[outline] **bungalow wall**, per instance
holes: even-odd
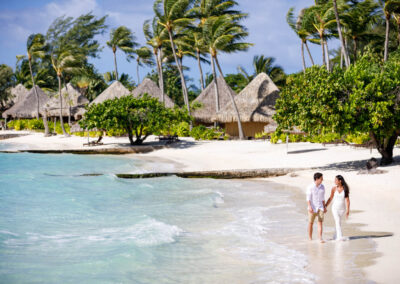
[[[242,126],[245,137],[255,137],[255,133],[260,133],[264,131],[264,127],[269,124],[265,122],[242,122]],[[238,137],[239,135],[237,122],[233,122],[229,123],[225,123],[224,127],[227,134],[231,136]]]

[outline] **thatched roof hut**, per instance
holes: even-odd
[[[202,106],[199,108],[192,111],[192,116],[195,118],[196,122],[209,124],[213,122],[213,118],[216,114],[216,94],[215,90],[214,81],[212,81],[193,102],[200,103]],[[236,97],[236,94],[225,81],[222,77],[218,77],[217,82],[218,89],[219,93],[219,101],[220,109],[224,106],[231,102],[231,99],[229,93],[231,93],[233,97]]]
[[[33,87],[28,93],[24,99],[18,102],[12,107],[3,113],[2,116],[5,118],[9,117],[16,118],[35,118],[37,113],[37,98]],[[37,86],[36,85],[36,89],[39,97],[39,108],[42,108],[47,102],[50,98],[43,92],[44,91]]]
[[[246,136],[254,136],[255,133],[262,132],[267,124],[273,122],[272,118],[275,113],[275,105],[276,101],[279,96],[279,90],[277,87],[268,75],[264,73],[260,73],[257,77],[252,80],[247,87],[240,92],[235,98],[236,105],[237,105],[244,130]],[[236,128],[233,124],[237,123],[236,115],[232,103],[228,102],[224,108],[214,116],[214,120],[220,123],[224,123],[231,134],[232,135],[236,136],[237,132]]]
[[[11,96],[8,101],[6,105],[10,107],[18,102],[23,100],[27,95],[29,91],[26,87],[21,84],[18,84],[18,85],[10,89]]]
[[[104,101],[113,99],[117,98],[121,98],[121,97],[130,95],[130,91],[121,83],[119,81],[115,81],[105,90],[92,101],[89,105],[97,104],[99,103],[103,103]],[[80,108],[75,114],[75,119],[79,119],[83,116],[86,111],[84,108]]]
[[[84,96],[76,89],[69,82],[61,91],[63,109],[62,110],[62,115],[65,117],[69,116],[71,110],[71,115],[74,116],[88,104],[89,100]],[[51,99],[42,107],[41,112],[47,111],[47,117],[58,117],[60,114],[60,99],[58,95],[57,95]]]
[[[120,98],[124,96],[129,96],[130,92],[123,84],[118,81],[115,81],[105,90],[90,103],[90,105],[95,104],[101,103],[107,100],[118,98]]]
[[[161,102],[162,100],[161,95],[162,97],[162,92],[155,82],[148,78],[145,78],[143,81],[137,88],[133,90],[132,95],[134,97],[138,98],[142,96],[142,95],[146,93],[151,97],[156,98]],[[174,103],[171,98],[164,94],[165,106],[169,108],[173,108],[175,104]]]

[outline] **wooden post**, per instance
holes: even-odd
[[[289,139],[289,135],[286,135],[286,152],[288,155],[288,145]]]

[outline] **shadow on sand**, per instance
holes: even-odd
[[[367,234],[365,235],[353,236],[349,237],[349,240],[368,239],[375,238],[381,238],[392,237],[393,235],[393,233],[383,232],[380,233]]]
[[[324,151],[328,149],[325,148],[321,148],[317,149],[311,149],[303,150],[289,151],[286,153],[291,154],[298,154],[311,152],[320,151]]]

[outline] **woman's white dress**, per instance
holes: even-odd
[[[346,211],[345,202],[345,194],[343,189],[340,193],[336,189],[334,194],[332,208],[332,212],[335,222],[336,233],[334,239],[338,240],[342,240],[343,238],[341,226],[341,220]]]

